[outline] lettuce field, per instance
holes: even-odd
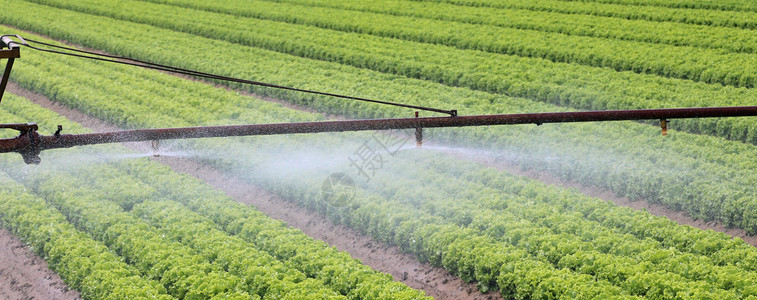
[[[41,164],[27,166],[17,154],[0,154],[0,248],[0,298],[19,299],[61,290],[76,292],[55,299],[731,299],[757,299],[757,117],[672,119],[668,136],[661,136],[658,122],[639,121],[424,129],[424,145],[416,148],[411,130],[280,135],[161,141],[153,153],[134,144],[113,144],[44,151]],[[0,33],[221,75],[310,90],[456,110],[462,115],[757,105],[757,2],[738,0],[388,0],[366,1],[342,0],[3,0],[0,6]],[[259,86],[213,81],[22,48],[0,107],[0,123],[38,122],[42,134],[52,134],[60,124],[65,134],[103,131],[102,127],[128,129],[412,117],[412,110]],[[61,284],[22,284],[28,265],[16,266],[8,239],[44,263],[41,268],[56,275]],[[252,187],[261,193],[246,196],[276,203],[273,209],[245,204],[230,182]],[[208,180],[199,170],[212,170],[234,180]],[[11,138],[18,132],[2,129],[0,138]],[[321,222],[299,222],[303,215]]]

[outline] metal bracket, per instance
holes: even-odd
[[[20,57],[19,45],[7,36],[2,36],[0,39],[0,59],[4,58],[8,59],[5,70],[0,80],[0,100],[1,102],[8,81],[13,64],[15,59]],[[2,49],[7,48],[9,49]]]
[[[10,129],[19,131],[20,133],[18,137],[11,139],[0,139],[0,148],[14,152],[18,152],[22,157],[25,163],[30,164],[39,164],[41,160],[39,156],[42,149],[40,147],[40,137],[38,133],[38,125],[35,123],[20,123],[16,124],[0,124],[0,129]]]

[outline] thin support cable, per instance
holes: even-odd
[[[433,108],[372,99],[325,92],[316,91],[273,84],[237,78],[208,73],[165,65],[153,63],[121,56],[104,54],[67,47],[37,41],[30,39],[24,39],[17,35],[11,35],[18,38],[21,42],[19,43],[13,42],[13,44],[22,45],[35,50],[57,54],[108,62],[140,67],[168,72],[223,81],[233,82],[252,85],[293,91],[345,99],[402,107],[447,114],[454,117],[457,116],[457,110],[445,110]],[[50,47],[78,53],[73,53],[41,48],[30,45],[29,42],[31,42]]]

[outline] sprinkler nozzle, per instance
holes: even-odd
[[[662,136],[667,136],[667,126],[670,121],[665,119],[661,119],[660,122],[660,126],[662,130]]]

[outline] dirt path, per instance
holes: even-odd
[[[437,299],[503,299],[498,292],[490,292],[486,294],[479,292],[475,284],[466,283],[443,268],[434,267],[426,263],[420,263],[413,255],[404,253],[397,247],[376,241],[368,236],[342,225],[336,225],[322,215],[307,210],[267,192],[253,185],[203,164],[184,158],[160,156],[153,159],[169,166],[175,171],[189,174],[206,182],[240,202],[254,206],[271,217],[286,222],[289,226],[299,229],[312,238],[322,240],[342,251],[346,251],[373,269],[390,274],[397,280],[402,282],[413,288],[423,290],[429,295]],[[111,131],[120,130],[116,126],[71,109],[52,101],[40,94],[21,88],[13,82],[9,82],[8,90],[46,108],[50,109],[94,131]],[[123,143],[127,147],[140,151],[147,152],[151,151],[150,143]]]
[[[0,299],[38,299],[42,300],[53,299],[81,299],[79,292],[68,289],[66,285],[57,274],[50,270],[44,260],[30,251],[28,247],[9,231],[0,228]]]

